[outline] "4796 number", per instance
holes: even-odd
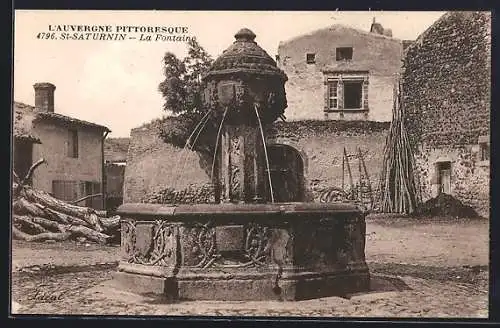
[[[50,33],[40,32],[42,33],[38,33],[36,37],[38,39],[52,40],[56,39],[56,37],[55,33]]]

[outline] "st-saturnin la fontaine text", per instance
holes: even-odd
[[[48,25],[48,32],[41,32],[36,35],[37,39],[68,40],[88,40],[111,41],[120,41],[128,39],[142,41],[179,41],[183,42],[189,40],[193,37],[188,35],[188,27],[184,26],[156,26],[112,25],[68,25]]]

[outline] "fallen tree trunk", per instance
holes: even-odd
[[[22,216],[14,215],[13,218],[14,223],[18,224],[24,227],[26,227],[26,230],[32,231],[35,233],[41,233],[48,232],[48,230],[39,224],[34,222],[33,222],[32,218],[31,218],[27,216]]]
[[[43,191],[37,190],[30,188],[25,188],[24,191],[26,198],[32,202],[38,203],[46,207],[48,207],[56,211],[79,218],[83,218],[95,212],[94,210],[90,208],[77,206],[69,204],[61,200],[57,199],[53,197],[49,194]]]
[[[44,216],[44,210],[40,208],[34,204],[28,201],[23,197],[21,197],[15,201],[13,205],[13,211],[17,213],[22,215],[23,214],[29,214],[33,216]]]
[[[117,228],[120,226],[120,216],[116,215],[110,218],[100,218],[100,221],[103,227],[107,230],[109,230]]]
[[[83,220],[67,215],[63,213],[60,213],[49,208],[44,208],[44,211],[50,219],[66,224],[81,225],[85,226],[92,227],[89,223]]]
[[[33,217],[32,219],[34,223],[36,223],[49,230],[51,230],[54,232],[66,232],[66,230],[67,230],[65,226],[57,222],[47,219],[40,217]]]
[[[83,226],[69,226],[67,231],[68,231],[75,235],[76,236],[81,236],[86,238],[92,241],[97,242],[102,244],[106,244],[108,239],[112,237],[111,236],[104,234]]]
[[[61,241],[83,237],[87,240],[103,244],[120,236],[120,216],[106,217],[108,212],[85,207],[74,205],[58,199],[46,192],[34,189],[27,184],[35,169],[45,161],[41,159],[32,165],[25,178],[20,179],[14,171],[12,188],[13,194],[13,213],[12,228],[13,238],[29,241],[41,241],[50,240]]]
[[[59,233],[47,232],[41,233],[34,235],[30,235],[21,231],[15,227],[13,225],[12,230],[14,239],[18,239],[23,240],[30,242],[35,241],[42,241],[49,240],[62,241],[66,240],[70,237],[71,233],[69,232]]]

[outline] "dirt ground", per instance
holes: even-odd
[[[120,255],[119,247],[107,247],[69,242],[59,243],[30,243],[14,241],[12,247],[12,287],[13,313],[26,314],[83,314],[124,315],[199,315],[357,317],[465,317],[484,318],[488,317],[488,298],[489,224],[487,220],[413,220],[405,218],[369,217],[367,221],[367,233],[366,256],[372,277],[372,292],[356,295],[349,298],[332,297],[296,302],[188,302],[169,304],[159,304],[152,299],[120,291],[114,284],[112,276]]]

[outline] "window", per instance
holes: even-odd
[[[342,112],[342,114],[352,112],[366,112],[369,110],[368,103],[368,88],[369,78],[367,72],[347,73],[342,72],[340,73],[325,73],[325,84],[326,88],[324,89],[325,103],[324,108],[325,112]]]
[[[362,97],[363,91],[362,93],[363,81],[345,81],[344,84],[344,109],[362,109]]]
[[[72,201],[77,199],[79,195],[79,185],[77,181],[63,180],[52,180],[52,193],[55,198],[66,201]]]
[[[68,157],[74,158],[78,158],[79,154],[78,143],[78,132],[79,131],[72,129],[68,131],[68,140],[69,138],[68,145]]]
[[[336,81],[329,81],[328,84],[328,109],[333,110],[339,109],[338,108],[338,82]]]
[[[306,60],[307,64],[314,64],[315,62],[315,54],[313,53],[310,53],[306,54]]]
[[[52,193],[55,198],[69,202],[75,201],[82,198],[86,196],[93,195],[101,193],[101,185],[99,182],[89,181],[61,180],[52,180]],[[88,198],[75,205],[90,207],[96,209],[102,209],[102,196],[96,196],[98,197]]]
[[[336,48],[336,59],[337,61],[348,60],[352,60],[353,52],[353,48],[351,47],[339,47],[341,48]]]

